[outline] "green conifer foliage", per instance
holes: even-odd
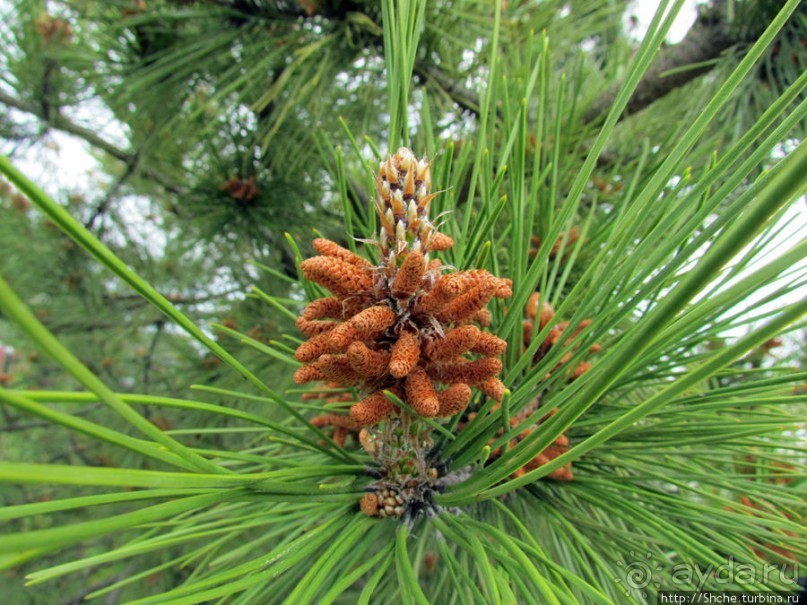
[[[804,326],[807,244],[797,226],[807,187],[805,9],[797,0],[721,2],[702,8],[681,44],[664,42],[684,0],[665,0],[639,42],[626,35],[624,2],[360,0],[28,2],[3,4],[0,124],[2,138],[0,218],[0,601],[14,603],[108,602],[113,603],[654,603],[661,590],[795,591],[807,559],[804,492],[805,373],[799,343]],[[96,153],[98,185],[86,191],[56,190],[21,170],[26,154],[57,131],[80,139]]]

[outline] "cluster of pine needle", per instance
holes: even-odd
[[[395,491],[387,508],[378,508],[373,491],[362,499],[362,509],[369,514],[401,515],[406,511],[418,511],[439,477],[430,451],[434,444],[421,418],[449,418],[463,411],[471,400],[471,387],[478,387],[495,400],[501,400],[506,388],[496,376],[502,369],[500,357],[508,343],[483,329],[492,320],[485,306],[493,298],[507,299],[512,295],[511,280],[498,278],[484,270],[449,271],[433,253],[449,249],[455,242],[438,231],[428,216],[432,200],[430,164],[424,159],[418,160],[410,149],[402,148],[380,165],[376,178],[377,198],[375,205],[381,227],[375,242],[381,261],[376,265],[331,241],[317,238],[313,248],[322,255],[301,262],[304,277],[330,291],[332,296],[311,301],[297,321],[298,328],[310,338],[296,349],[296,360],[306,363],[295,372],[296,383],[321,381],[358,389],[361,399],[350,407],[349,420],[331,413],[314,419],[315,424],[361,429],[360,441],[381,467],[381,479],[373,490]]]

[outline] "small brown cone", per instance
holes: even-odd
[[[361,426],[370,426],[379,422],[388,416],[393,411],[394,406],[384,394],[380,391],[370,395],[350,408],[350,417]]]
[[[501,355],[507,350],[507,342],[488,332],[482,332],[478,340],[470,351],[489,357]]]
[[[311,365],[303,366],[295,370],[294,381],[297,384],[303,384],[307,382],[324,380],[325,376],[316,363]]]
[[[420,355],[420,348],[417,335],[413,332],[403,331],[393,346],[390,359],[389,368],[390,374],[396,378],[402,378],[411,372],[418,362]]]
[[[407,401],[418,414],[425,417],[432,417],[436,416],[439,410],[439,402],[430,378],[422,368],[418,367],[408,374],[405,384],[405,391]]]
[[[439,410],[437,415],[441,417],[447,417],[452,416],[464,410],[470,401],[472,394],[470,387],[467,384],[461,383],[450,385],[447,389],[438,392],[437,395],[439,403]]]
[[[336,326],[328,335],[330,346],[338,349],[349,346],[358,336],[352,326],[349,322],[345,322]]]
[[[311,424],[316,427],[321,428],[332,426],[357,431],[359,428],[358,424],[348,416],[343,414],[329,413],[316,416],[311,419]]]
[[[584,361],[577,366],[575,368],[570,377],[570,381],[573,381],[579,378],[588,371],[592,367],[590,363]]]
[[[434,232],[428,243],[428,249],[431,251],[444,251],[450,249],[454,244],[454,240],[449,236],[438,232]]]
[[[333,434],[332,439],[338,447],[344,447],[348,436],[352,433],[350,430],[344,427],[336,427]]]
[[[540,303],[540,292],[534,292],[529,298],[527,303],[525,312],[526,316],[530,319],[535,319],[537,315],[537,310]]]
[[[347,321],[337,326],[331,334],[331,345],[338,348],[346,347],[356,339],[369,339],[381,333],[392,325],[397,319],[396,315],[388,306],[376,305],[363,310]]]
[[[337,322],[326,320],[308,320],[301,316],[297,318],[296,323],[297,328],[305,335],[310,337],[327,332],[329,332],[336,328],[339,324]]]
[[[338,296],[347,296],[369,292],[374,284],[371,271],[365,268],[360,268],[337,257],[325,256],[320,256],[304,260],[300,265],[305,277],[327,289]]]
[[[324,354],[334,352],[334,348],[330,345],[330,334],[326,333],[322,333],[314,336],[300,345],[295,352],[295,359],[302,362],[309,362],[315,360]]]
[[[326,379],[334,382],[342,386],[353,386],[358,380],[358,375],[352,367],[346,355],[325,354],[320,357],[317,366]]]
[[[491,324],[492,318],[491,314],[485,307],[472,316],[468,321],[474,321],[483,327],[487,327]]]
[[[377,377],[383,375],[387,370],[390,358],[390,354],[385,351],[375,351],[368,348],[365,344],[360,341],[354,341],[347,349],[347,357],[354,370],[361,376],[365,378]]]
[[[394,311],[387,306],[379,305],[368,308],[360,312],[349,320],[350,325],[355,331],[363,336],[368,337],[381,333],[392,325],[396,321],[397,317]]]
[[[437,314],[438,319],[444,322],[457,321],[461,321],[469,318],[479,311],[493,298],[494,292],[494,288],[489,285],[481,285],[473,288],[468,292],[457,297],[449,303],[440,311]]]
[[[398,270],[392,284],[392,292],[393,296],[400,299],[412,296],[420,286],[422,281],[425,269],[425,260],[423,254],[418,251],[410,251],[406,256],[402,265]]]
[[[506,388],[503,382],[497,378],[490,378],[481,384],[480,387],[487,397],[496,401],[501,402],[506,390]]]
[[[447,303],[450,302],[455,295],[441,286],[446,278],[442,277],[437,283],[434,288],[422,297],[418,303],[416,310],[421,313],[435,313],[444,308]]]
[[[473,386],[477,386],[500,373],[502,369],[502,364],[500,360],[496,358],[485,358],[473,361],[464,361],[447,363],[431,371],[434,377],[442,382],[450,384],[459,383],[465,383]]]
[[[453,329],[447,332],[444,338],[433,341],[429,349],[429,354],[432,360],[437,361],[447,361],[462,356],[473,348],[483,334],[476,326],[470,325],[465,325]]]
[[[360,510],[366,515],[372,517],[378,515],[379,505],[379,501],[378,496],[374,493],[367,493],[360,499]]]
[[[363,258],[339,245],[332,241],[322,238],[317,238],[312,242],[315,249],[320,255],[335,257],[358,267],[369,267],[370,263]]]
[[[341,319],[342,309],[342,303],[336,297],[325,297],[313,301],[306,306],[301,316],[307,320],[313,320],[326,318]]]

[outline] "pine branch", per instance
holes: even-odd
[[[662,50],[639,84],[629,102],[624,115],[636,113],[676,89],[712,69],[723,52],[739,41],[736,37],[731,35],[725,15],[724,0],[719,0],[714,6],[701,12],[698,18],[684,39],[679,43]],[[590,105],[583,115],[583,122],[592,122],[604,116],[616,98],[620,84],[616,84],[605,91]],[[691,65],[691,69],[681,69]]]
[[[131,163],[127,163],[126,171],[115,181],[101,201],[95,207],[91,216],[84,224],[85,228],[91,229],[96,220],[106,212],[112,200],[116,195],[127,179],[135,172],[137,163],[136,161]]]
[[[98,148],[129,166],[138,169],[144,177],[154,181],[170,192],[176,194],[183,194],[183,188],[179,186],[163,173],[151,167],[144,166],[138,167],[139,154],[122,150],[90,129],[76,124],[63,116],[60,112],[50,112],[54,115],[49,119],[35,105],[16,98],[0,90],[0,103],[31,115],[40,120],[48,127],[79,137],[94,147]]]
[[[414,69],[414,73],[423,79],[431,81],[438,86],[460,107],[478,117],[480,109],[480,103],[479,96],[475,93],[467,89],[435,65],[416,62]]]

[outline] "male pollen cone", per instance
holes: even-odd
[[[324,414],[311,419],[311,422],[313,426],[321,428],[327,426],[334,426],[354,430],[359,430],[357,424],[348,416],[341,414],[330,413],[328,414]]]
[[[512,283],[482,270],[450,271],[429,254],[451,248],[453,239],[439,232],[428,216],[432,198],[430,164],[424,159],[418,160],[411,151],[403,147],[381,164],[375,179],[377,192],[374,203],[381,225],[375,241],[381,261],[376,267],[363,257],[325,238],[314,239],[314,248],[319,255],[301,262],[302,275],[332,293],[309,304],[297,321],[299,329],[310,338],[297,349],[296,358],[305,364],[295,374],[296,383],[323,380],[358,389],[361,399],[350,408],[350,419],[359,426],[371,426],[400,411],[382,393],[387,389],[403,399],[411,409],[423,417],[449,416],[462,412],[471,400],[471,386],[481,387],[484,393],[498,395],[505,390],[496,377],[503,367],[498,357],[505,351],[506,342],[480,329],[490,324],[491,316],[485,306],[494,298],[504,299],[512,296]],[[329,420],[328,426],[347,428]]]
[[[313,365],[302,366],[295,371],[294,378],[295,383],[299,384],[303,384],[307,382],[324,380],[325,376],[322,372],[317,364],[311,364]]]
[[[448,332],[444,338],[439,340],[433,341],[429,353],[432,360],[439,361],[445,361],[460,357],[473,349],[483,334],[479,328],[473,325],[465,325],[454,328]]]
[[[395,298],[407,298],[413,295],[421,284],[425,268],[425,260],[423,254],[418,251],[411,251],[406,256],[392,283],[392,293]]]
[[[313,301],[307,305],[302,314],[302,318],[309,320],[313,320],[327,318],[340,319],[342,312],[342,304],[338,298],[334,297],[325,297]]]
[[[360,426],[368,426],[376,423],[387,417],[392,411],[394,407],[392,403],[383,392],[377,392],[370,395],[350,408],[350,418],[357,422]]]
[[[506,350],[507,342],[490,333],[482,332],[479,337],[476,343],[472,346],[471,351],[477,353],[487,356],[495,356],[503,354]]]
[[[421,366],[417,368],[407,375],[405,393],[409,404],[420,414],[425,417],[431,417],[436,416],[439,410],[439,402],[431,380]]]
[[[334,322],[325,320],[310,320],[301,316],[297,318],[296,323],[298,329],[305,335],[310,337],[330,331],[338,325]]]
[[[468,292],[454,299],[437,314],[438,319],[444,322],[459,321],[469,318],[488,303],[494,295],[491,287],[477,286]]]
[[[492,321],[492,317],[489,310],[484,308],[475,313],[470,319],[478,324],[483,327],[489,327]]]
[[[439,404],[438,416],[443,417],[450,417],[464,410],[470,401],[472,395],[471,388],[466,384],[462,383],[458,383],[449,386],[448,388],[437,393]]]
[[[334,348],[330,344],[330,334],[326,333],[323,333],[312,336],[309,340],[302,343],[295,352],[295,357],[298,361],[305,362],[314,361],[324,354],[333,352]]]
[[[317,363],[320,370],[327,380],[333,381],[341,386],[352,386],[358,378],[358,375],[351,365],[346,355],[325,354],[320,357]]]
[[[405,331],[399,337],[392,347],[391,357],[389,367],[390,374],[396,378],[403,378],[412,372],[416,365],[420,357],[420,347],[417,336],[414,332]]]
[[[354,341],[347,347],[347,357],[354,370],[361,376],[365,378],[377,377],[383,375],[389,365],[390,357],[390,353],[386,351],[377,351],[369,349],[362,341]]]
[[[361,311],[345,322],[336,327],[331,334],[330,339],[332,345],[336,347],[344,347],[356,340],[370,339],[384,331],[396,322],[397,317],[391,308],[383,306],[373,306]]]
[[[363,268],[371,267],[368,261],[354,253],[331,241],[323,238],[316,238],[313,242],[314,249],[320,254],[324,256],[328,256],[338,258],[353,265]]]
[[[496,401],[501,401],[505,393],[506,388],[503,382],[497,378],[490,378],[482,383],[481,382],[480,388],[488,397]]]
[[[434,233],[430,240],[429,245],[429,249],[433,251],[445,251],[449,249],[453,246],[454,242],[453,238],[447,235],[439,233]]]
[[[477,386],[500,373],[502,369],[502,364],[500,360],[496,358],[488,357],[472,361],[461,360],[463,361],[445,363],[432,369],[433,375],[440,379],[441,382],[452,384],[461,382],[473,386]]]
[[[327,257],[321,256],[308,259],[301,263],[301,268],[305,277],[340,296],[354,295],[369,291],[373,284],[371,271],[362,268],[336,257]]]

